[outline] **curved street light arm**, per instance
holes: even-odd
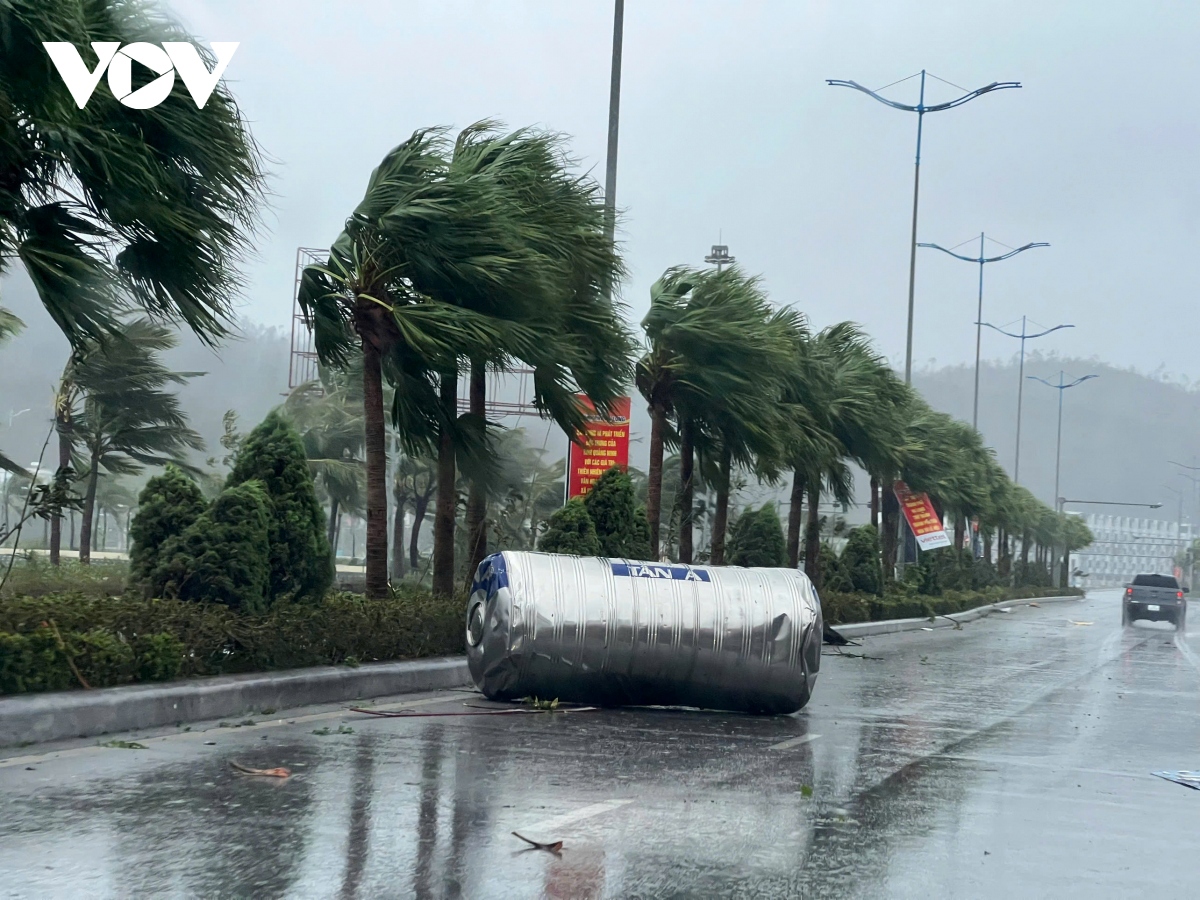
[[[1061,324],[1041,332],[1022,335],[1026,340],[1040,337],[1061,329],[1076,327],[1072,324]]]
[[[979,263],[984,260],[959,254],[953,251],[934,243],[928,243],[918,242],[917,247],[936,249],[951,256],[961,260],[973,263]]]
[[[1195,471],[1200,471],[1200,466],[1190,466],[1174,461],[1167,461],[1171,464],[1179,466],[1183,468]]]
[[[921,106],[905,104],[890,100],[856,82],[849,80],[826,79],[828,85],[847,87],[864,93],[887,106],[904,111],[922,112]]]
[[[1076,327],[1071,324],[1061,324],[1041,332],[1029,334],[1015,333],[1008,332],[990,323],[984,322],[976,322],[975,324],[988,327],[1004,335],[1018,339],[1028,340],[1040,337],[1061,329]]]
[[[1050,246],[1050,244],[1045,242],[1031,242],[1002,255],[973,261],[979,262],[988,263],[1006,260],[1026,250],[1030,249]]]
[[[995,82],[970,92],[948,102],[929,106],[905,104],[886,98],[854,81],[835,79],[826,79],[828,85],[846,87],[859,91],[888,106],[900,110],[922,113],[942,111],[962,105],[979,96],[996,90],[1018,88],[1022,86],[1019,82]]]
[[[918,247],[937,249],[960,260],[978,264],[1002,261],[1010,258],[1028,249],[1051,246],[1047,242],[1033,242],[1022,246],[1002,255],[993,257],[970,257],[954,252],[934,243],[917,243]]]
[[[1027,379],[1038,381],[1050,387],[1060,390],[1064,390],[1078,385],[1087,380],[1099,377],[1098,375],[1090,374],[1077,379],[1072,382],[1062,385],[1051,382],[1041,377],[1030,375],[1026,376]]]
[[[979,96],[997,90],[1022,88],[1021,82],[994,82],[993,83],[970,92],[954,100],[941,104],[925,107],[924,112],[934,112],[946,110],[960,106]]]

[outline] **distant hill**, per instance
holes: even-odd
[[[1065,371],[1067,382],[1088,373],[1100,376],[1064,392],[1061,495],[1074,499],[1164,503],[1162,510],[1135,510],[1112,507],[1076,506],[1077,511],[1120,513],[1174,520],[1179,513],[1178,496],[1166,487],[1184,492],[1184,518],[1197,515],[1193,482],[1176,474],[1183,471],[1169,461],[1200,466],[1200,392],[1189,384],[1089,360],[1033,354],[1026,358],[1025,372],[1057,383],[1059,371]],[[1020,481],[1046,503],[1053,503],[1058,391],[1028,379],[1024,391]],[[1018,368],[1016,359],[1007,364],[985,363],[981,370],[979,427],[989,445],[996,449],[998,460],[1011,476],[1014,470]],[[968,422],[972,418],[973,366],[963,366],[915,372],[914,384],[933,406]]]

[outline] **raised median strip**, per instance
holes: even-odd
[[[955,613],[940,615],[932,619],[928,616],[922,617],[886,620],[830,626],[847,638],[856,638],[868,636],[949,627],[979,619],[1005,609],[1021,606],[1068,601],[1082,601],[1083,596],[1038,597],[998,602]]]
[[[465,656],[364,664],[356,668],[330,666],[214,677],[175,682],[14,696],[0,699],[0,747],[139,730],[178,724],[260,714],[264,710],[276,710],[464,686],[471,683]],[[948,627],[982,618],[1004,608],[1082,599],[1074,595],[1005,601],[931,619],[926,617],[837,625],[835,629],[848,638]]]
[[[270,709],[281,709],[464,686],[471,681],[465,656],[364,664],[356,668],[330,666],[215,677],[175,682],[14,696],[0,700],[0,747],[137,730],[191,722],[246,716]]]

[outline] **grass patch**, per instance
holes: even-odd
[[[41,597],[54,594],[76,594],[97,598],[122,594],[126,591],[129,566],[126,560],[95,560],[89,566],[72,559],[63,559],[59,566],[52,566],[45,555],[33,556],[19,552],[11,572],[0,593],[0,600],[21,597]],[[7,568],[11,549],[0,550],[0,578]]]

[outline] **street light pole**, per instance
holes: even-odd
[[[616,206],[615,208],[621,71],[622,64],[624,0],[615,0],[610,89],[610,98],[604,203],[606,214],[606,230],[609,241],[613,240],[615,232]]]
[[[921,70],[919,99],[917,105],[905,104],[884,98],[879,92],[871,90],[854,81],[834,79],[827,79],[827,84],[855,89],[892,108],[917,113],[918,122],[914,174],[914,197],[913,201],[906,339],[905,383],[911,384],[916,255],[917,237],[921,143],[923,132],[923,118],[926,113],[948,110],[964,104],[984,94],[997,90],[1022,87],[1019,82],[996,82],[966,93],[951,101],[926,106],[925,99],[926,70]],[[937,76],[929,75],[940,81]]]
[[[1065,390],[1072,388],[1088,380],[1099,377],[1093,373],[1077,379],[1070,383],[1064,383],[1064,372],[1060,370],[1060,377],[1057,385],[1037,376],[1026,376],[1030,379],[1038,381],[1050,387],[1058,390],[1058,410],[1055,475],[1054,497],[1059,499],[1061,450],[1062,427],[1063,397]]]
[[[972,423],[973,427],[978,428],[979,389],[982,317],[983,283],[984,265],[1009,259],[1027,250],[1042,247],[1049,247],[1049,243],[1041,242],[1028,243],[999,256],[985,257],[985,235],[982,231],[979,237],[980,245],[979,256],[974,258],[960,254],[934,243],[918,243],[918,247],[937,249],[951,256],[964,261],[979,264],[977,320],[977,333],[975,362],[973,416]]]
[[[1075,327],[1069,324],[1061,324],[1037,333],[1030,334],[1026,332],[1027,316],[1022,316],[1022,331],[1018,335],[1007,331],[989,323],[985,322],[981,324],[1009,337],[1020,339],[1021,343],[1020,355],[1016,437],[1016,443],[1013,482],[1019,484],[1019,469],[1023,394],[1025,347],[1026,341],[1044,336],[1061,329]]]

